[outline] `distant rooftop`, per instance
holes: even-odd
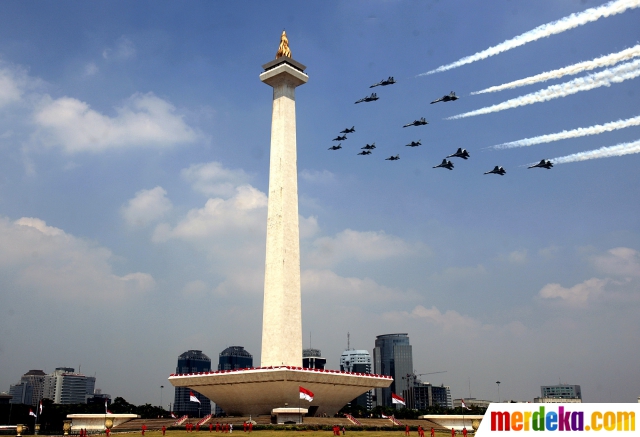
[[[206,355],[200,350],[187,350],[189,351],[185,352],[179,356],[179,359],[187,359],[202,360],[206,360],[210,361],[210,358]]]
[[[310,348],[308,349],[304,349],[303,352],[303,357],[321,357],[321,350],[317,349]]]
[[[220,356],[234,356],[252,358],[252,355],[241,346],[231,346],[223,350],[220,354]]]

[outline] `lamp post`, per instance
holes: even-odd
[[[162,390],[164,386],[162,384],[160,387],[161,402],[160,403],[161,408],[163,409],[162,394]]]
[[[498,397],[499,401],[498,399],[499,404],[501,402],[500,395],[500,391],[499,389],[501,381],[500,383],[500,381],[496,381],[497,386],[498,390]]]

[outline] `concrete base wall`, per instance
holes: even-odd
[[[332,415],[336,413],[351,400],[372,388],[389,386],[393,380],[387,377],[375,375],[322,372],[309,369],[279,368],[275,369],[256,369],[214,374],[170,376],[169,380],[172,385],[191,388],[208,397],[230,415],[254,415],[270,414],[273,409],[285,407],[285,402],[290,407],[300,407],[308,409],[310,413],[318,416],[323,414]],[[299,385],[315,393],[311,402],[299,399]]]

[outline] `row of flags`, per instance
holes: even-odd
[[[32,409],[29,410],[29,415],[35,417],[36,417],[37,420],[38,415],[41,415],[43,410],[43,405],[42,400],[40,400],[38,408],[38,414],[34,413]]]
[[[300,399],[306,400],[310,402],[314,399],[314,393],[307,389],[299,385],[299,393]],[[400,404],[406,406],[405,400],[400,396],[392,392],[392,404]],[[190,391],[190,401],[200,403],[202,402],[194,395],[193,391]],[[466,405],[463,398],[461,401],[461,407],[470,410]],[[105,410],[107,407],[107,403],[105,400]],[[383,414],[382,417],[385,418],[389,418]],[[42,404],[40,404],[40,409],[42,409]],[[172,417],[174,416],[172,412]],[[109,414],[110,412],[107,410]]]

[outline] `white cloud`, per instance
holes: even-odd
[[[102,55],[105,60],[113,60],[122,61],[133,58],[136,54],[136,50],[135,46],[132,41],[122,35],[116,42],[115,48],[104,48]]]
[[[60,229],[49,226],[41,219],[24,217],[12,223],[6,218],[0,218],[0,269],[3,277],[23,292],[30,292],[42,297],[57,299],[70,299],[80,301],[119,302],[130,296],[149,291],[155,287],[155,281],[149,274],[136,272],[120,276],[114,274],[110,263],[113,257],[109,250],[66,233]]]
[[[238,186],[247,184],[251,177],[241,169],[232,169],[224,168],[221,163],[213,161],[214,162],[195,164],[181,171],[182,177],[190,183],[195,190],[209,196],[215,196],[230,197],[234,195]]]
[[[158,243],[173,238],[199,243],[204,242],[204,239],[214,239],[216,246],[224,240],[233,241],[234,237],[245,240],[257,235],[264,235],[265,230],[267,198],[265,194],[249,185],[237,186],[235,196],[229,199],[213,198],[208,200],[203,208],[195,209],[188,212],[187,216],[173,228],[166,224],[161,225],[156,228],[153,239]]]
[[[508,261],[513,264],[522,264],[526,263],[528,257],[528,253],[526,249],[523,250],[511,252],[508,256]]]
[[[95,63],[93,62],[89,62],[91,63],[86,64],[83,70],[83,74],[86,76],[92,76],[98,73],[99,69]]]
[[[640,253],[633,249],[623,247],[619,247],[610,250],[604,255],[593,257],[593,263],[598,269],[606,274],[631,278],[640,278]]]
[[[24,97],[25,93],[36,88],[42,84],[41,80],[33,78],[29,76],[27,70],[21,67],[0,61],[0,108],[16,102],[20,102]]]
[[[565,288],[556,283],[545,285],[540,291],[538,296],[543,299],[560,299],[561,302],[573,307],[585,307],[589,301],[599,298],[604,292],[605,287],[609,282],[608,278],[604,280],[596,278],[592,278],[570,288]]]
[[[304,180],[311,183],[325,184],[335,181],[335,175],[331,172],[327,170],[320,171],[316,170],[311,170],[305,169],[300,172],[300,177]]]
[[[417,252],[421,246],[417,244],[410,244],[398,237],[387,234],[383,231],[376,232],[372,231],[362,232],[347,229],[332,237],[320,237],[313,242],[314,249],[309,255],[309,261],[315,265],[323,266],[349,259],[353,259],[362,262],[381,260],[393,257],[406,256]]]
[[[381,285],[369,278],[343,277],[330,270],[304,269],[301,274],[301,284],[303,296],[313,296],[322,298],[325,305],[328,300],[334,304],[341,302],[366,306],[373,303],[386,302],[397,302],[417,298],[413,291],[405,291]]]
[[[166,196],[167,192],[162,187],[158,186],[149,190],[142,190],[137,192],[134,198],[130,199],[127,204],[121,208],[121,213],[128,224],[132,226],[143,226],[162,217],[164,214],[172,209],[172,203]]]
[[[299,226],[300,238],[301,240],[306,239],[312,237],[318,233],[320,229],[318,223],[316,216],[311,216],[306,218],[301,215],[299,217]]]
[[[117,116],[110,117],[94,110],[86,103],[71,97],[64,97],[53,100],[50,96],[45,96],[35,110],[34,117],[35,124],[40,128],[39,138],[45,145],[61,147],[67,154],[87,151],[98,152],[115,148],[146,147],[168,147],[183,143],[194,142],[199,136],[186,124],[181,116],[176,114],[175,106],[151,93],[143,94],[137,93],[127,100],[124,105],[116,109]]]

